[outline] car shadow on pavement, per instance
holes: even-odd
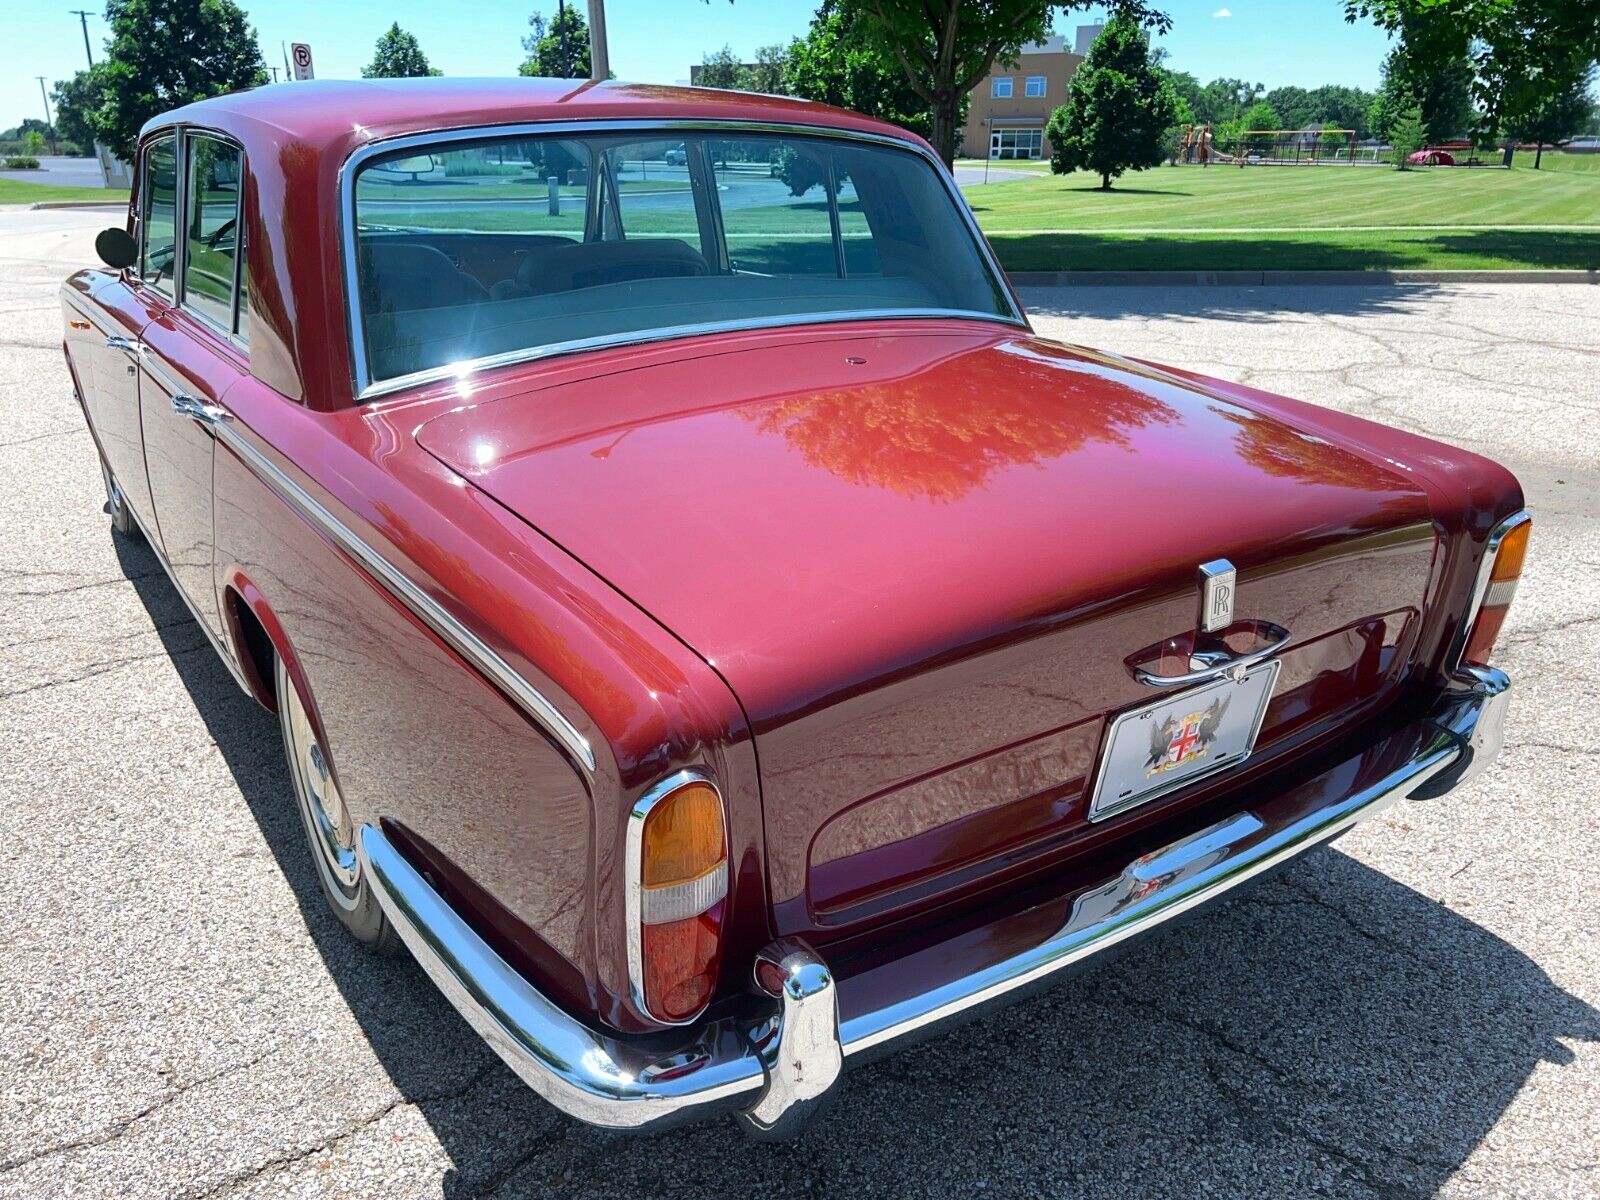
[[[293,891],[321,960],[394,1086],[423,1116],[452,1164],[441,1179],[444,1195],[972,1195],[1265,1195],[1332,1194],[1433,1195],[1495,1127],[1534,1072],[1574,1061],[1563,1040],[1600,1041],[1600,1013],[1556,986],[1534,960],[1462,915],[1331,848],[1315,851],[1251,890],[1046,993],[845,1075],[834,1102],[797,1143],[752,1143],[727,1120],[634,1139],[591,1129],[557,1114],[502,1066],[406,955],[385,959],[358,946],[326,908],[293,806],[276,720],[245,697],[214,655],[178,654],[172,660]],[[142,543],[117,537],[117,554],[169,651],[193,644],[185,607]],[[326,1183],[341,1190],[336,1156]]]
[[[1240,286],[1104,286],[1018,287],[1018,293],[1030,317],[1087,317],[1107,321],[1170,320],[1225,320],[1248,324],[1284,321],[1285,316],[1348,317],[1415,314],[1439,289],[1439,284],[1397,283]],[[1453,290],[1471,285],[1452,284]]]

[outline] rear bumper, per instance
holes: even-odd
[[[758,1133],[781,1136],[796,1128],[830,1089],[847,1058],[926,1035],[995,1003],[1008,1002],[1115,946],[1185,914],[1404,799],[1436,797],[1485,770],[1500,750],[1510,681],[1498,670],[1472,670],[1444,697],[1427,719],[1408,725],[1315,779],[1147,855],[1064,897],[838,980],[815,952],[801,943],[776,943],[764,953],[780,965],[784,985],[767,1015],[737,1021],[729,1019],[642,1040],[601,1034],[561,1010],[482,942],[376,826],[363,827],[359,852],[373,890],[413,954],[452,1003],[524,1081],[562,1111],[594,1125],[638,1130],[735,1111]]]

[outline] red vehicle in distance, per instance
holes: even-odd
[[[1432,799],[1483,771],[1498,752],[1510,681],[1489,662],[1519,575],[1529,527],[1517,480],[1495,463],[1424,438],[1244,387],[1036,336],[947,172],[915,136],[857,115],[783,98],[621,84],[426,79],[272,87],[178,108],[143,129],[127,226],[100,235],[104,268],[80,270],[62,286],[65,358],[101,459],[114,527],[147,538],[241,687],[280,718],[297,804],[328,902],[357,939],[403,944],[519,1076],[566,1113],[603,1126],[640,1129],[727,1111],[764,1136],[792,1134],[830,1092],[844,1064],[1025,993],[1406,799]]]

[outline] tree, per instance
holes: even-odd
[[[1399,115],[1392,123],[1388,139],[1392,146],[1392,162],[1401,170],[1408,170],[1410,156],[1427,145],[1428,137],[1420,108],[1415,106]]]
[[[1100,7],[1096,0],[1070,0],[1066,3],[1051,3],[1046,0],[863,0],[866,34],[899,64],[913,89],[930,109],[930,141],[948,166],[954,162],[962,103],[997,63],[1013,66],[1023,45],[1048,37],[1054,10]],[[1112,15],[1166,32],[1171,20],[1141,0],[1111,0]]]
[[[1311,94],[1306,89],[1295,86],[1286,86],[1273,89],[1265,94],[1264,100],[1275,112],[1284,129],[1301,130],[1322,120],[1321,115],[1312,101]]]
[[[1517,115],[1511,126],[1511,133],[1520,140],[1536,142],[1535,170],[1539,169],[1542,161],[1542,151],[1546,143],[1555,143],[1572,136],[1582,129],[1589,115],[1591,105],[1588,90],[1593,72],[1587,72],[1562,90],[1549,94]]]
[[[265,84],[267,75],[254,32],[242,10],[231,0],[107,0],[106,17],[110,32],[103,90],[90,122],[97,137],[122,159],[132,161],[140,128],[150,118],[186,103]]]
[[[755,62],[748,72],[743,86],[748,90],[765,94],[778,95],[788,94],[786,80],[788,60],[788,49],[779,43],[758,48]]]
[[[587,20],[571,0],[558,8],[555,17],[547,22],[540,11],[534,11],[529,18],[530,34],[521,40],[527,56],[517,71],[522,77],[587,78],[591,73],[590,42]]]
[[[371,63],[361,69],[362,78],[403,78],[437,76],[443,73],[431,67],[414,35],[404,30],[396,22],[376,40],[374,57]]]
[[[1273,105],[1265,100],[1260,100],[1251,105],[1240,117],[1240,133],[1250,132],[1254,135],[1245,139],[1243,149],[1258,152],[1272,150],[1277,138],[1271,133],[1263,131],[1276,131],[1285,127],[1280,114]]]
[[[1101,189],[1108,190],[1113,179],[1129,169],[1140,170],[1159,165],[1166,156],[1167,134],[1177,115],[1177,99],[1168,84],[1154,69],[1142,29],[1132,17],[1120,13],[1110,19],[1071,79],[1067,103],[1054,111],[1045,130],[1052,146],[1051,167],[1056,174],[1085,168],[1101,176]]]
[[[794,96],[846,108],[907,128],[926,138],[930,131],[930,114],[921,96],[913,89],[896,59],[868,34],[863,21],[864,0],[823,0],[804,37],[795,39],[788,48],[785,75],[786,92]]]
[[[721,50],[703,56],[700,70],[696,78],[696,86],[725,90],[740,90],[743,86],[747,72],[739,58],[735,55],[730,46],[725,44]]]
[[[1198,98],[1190,101],[1198,122],[1216,125],[1238,121],[1251,103],[1264,92],[1263,85],[1240,79],[1218,78],[1200,88]]]
[[[1471,65],[1470,94],[1477,104],[1476,137],[1482,142],[1491,141],[1510,124],[1523,119],[1585,75],[1600,53],[1600,5],[1591,0],[1344,0],[1347,21],[1369,18],[1399,38],[1406,57],[1421,78],[1431,78],[1465,58]]]
[[[105,101],[107,63],[102,62],[87,70],[78,72],[69,80],[57,81],[52,92],[58,132],[65,140],[76,144],[84,154],[92,153],[96,135],[93,123],[96,113]]]

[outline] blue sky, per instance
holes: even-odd
[[[386,0],[382,4],[351,0],[243,0],[270,64],[282,65],[282,41],[306,41],[312,45],[319,77],[355,77],[371,56],[374,39],[394,20],[415,34],[431,62],[449,75],[512,74],[522,57],[519,40],[535,5],[552,14],[554,0]],[[1340,0],[1166,0],[1175,28],[1165,40],[1174,66],[1205,79],[1239,76],[1268,85],[1340,83],[1375,88],[1387,38],[1370,24],[1346,25]],[[746,57],[759,45],[786,41],[805,29],[817,0],[610,0],[607,5],[612,65],[619,79],[669,83],[687,78],[689,65],[726,43]],[[25,0],[5,19],[6,37],[0,49],[0,129],[43,112],[36,74],[53,83],[85,65],[78,18],[69,14],[67,3],[93,10],[98,0]],[[1057,17],[1057,31],[1067,33],[1094,14],[1073,11]],[[90,35],[97,61],[103,54],[104,22],[91,16]]]

